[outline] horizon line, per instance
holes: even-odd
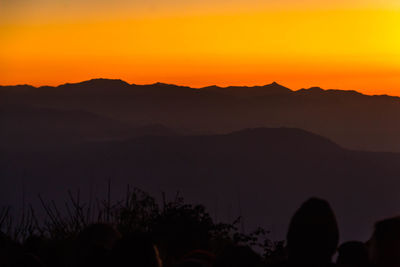
[[[213,87],[224,89],[235,87],[251,88],[258,87],[264,87],[273,85],[280,86],[289,90],[293,92],[297,92],[302,90],[306,90],[317,89],[326,92],[331,91],[353,92],[365,96],[383,96],[396,98],[400,98],[400,96],[385,94],[369,94],[363,93],[359,91],[350,89],[351,90],[345,89],[337,89],[339,88],[333,89],[334,88],[326,89],[318,86],[304,87],[297,89],[292,89],[281,84],[275,81],[261,85],[235,85],[221,86],[214,84],[209,85],[200,87],[195,87],[184,85],[179,85],[174,83],[158,82],[142,84],[130,83],[122,79],[116,78],[92,78],[87,80],[83,80],[79,82],[69,82],[61,83],[57,85],[43,85],[37,86],[25,83],[25,84],[0,85],[0,87],[6,87],[29,86],[34,88],[51,87],[56,88],[61,86],[70,85],[74,85],[98,80],[115,81],[119,81],[125,83],[130,86],[148,86],[160,84],[164,85],[168,85],[178,87],[184,87],[196,90],[200,90],[208,88]]]

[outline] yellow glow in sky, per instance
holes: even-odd
[[[224,85],[259,85],[277,81],[293,89],[312,86],[320,86],[326,88],[352,89],[371,94],[385,94],[400,95],[400,10],[394,1],[386,1],[384,7],[375,1],[327,1],[307,0],[302,2],[291,0],[263,2],[238,0],[234,1],[220,0],[215,2],[207,1],[170,1],[152,0],[142,5],[140,1],[117,0],[108,13],[104,11],[111,2],[104,0],[92,0],[80,5],[78,1],[58,1],[36,0],[36,5],[32,5],[33,0],[20,0],[26,6],[17,6],[6,0],[0,2],[9,12],[0,21],[0,84],[12,84],[55,85],[67,82],[76,82],[97,77],[120,78],[132,83],[166,82],[197,87],[213,84]],[[27,13],[25,17],[10,14],[19,14],[25,9]],[[85,15],[91,3],[95,8]]]

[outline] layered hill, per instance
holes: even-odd
[[[156,124],[135,126],[130,124],[98,115],[87,111],[46,108],[18,107],[8,107],[4,108],[0,108],[0,148],[4,147],[24,149],[37,149],[54,146],[63,146],[69,144],[79,144],[88,141],[123,140],[139,136],[154,135],[160,135],[167,136],[176,134],[175,132],[161,125]]]
[[[383,96],[367,96],[354,91],[326,90],[317,87],[294,91],[275,83],[269,85],[252,87],[224,87],[212,86],[198,89],[159,83],[148,85],[133,85],[120,80],[96,79],[74,84],[65,84],[57,87],[7,86],[0,87],[0,107],[4,108],[15,107],[48,109],[77,110],[94,114],[114,120],[133,127],[152,124],[163,125],[180,133],[216,134],[227,133],[245,128],[264,127],[291,127],[304,129],[327,137],[346,148],[362,150],[385,151],[400,151],[400,101],[399,97]]]

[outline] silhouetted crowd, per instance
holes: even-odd
[[[250,246],[231,243],[213,250],[202,240],[193,240],[191,233],[185,233],[184,237],[171,237],[163,239],[155,240],[149,235],[141,233],[134,233],[123,236],[110,225],[98,223],[88,226],[75,237],[68,240],[52,240],[50,244],[48,240],[40,237],[31,236],[21,244],[12,241],[3,234],[0,238],[0,258],[1,266],[30,266],[34,267],[55,266],[101,266],[174,267],[247,267],[269,266],[273,267],[300,266],[323,266],[365,267],[369,266],[386,267],[400,267],[400,217],[391,218],[376,223],[371,239],[365,243],[356,241],[347,242],[339,246],[339,232],[335,216],[330,206],[326,201],[312,197],[302,205],[292,217],[286,237],[286,243],[283,250],[267,259],[254,251]],[[159,240],[169,240],[167,243]]]

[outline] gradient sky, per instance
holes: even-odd
[[[145,0],[0,0],[0,84],[58,85],[67,82],[77,82],[97,77],[118,78],[137,84],[162,82],[199,87],[213,84],[222,85],[261,85],[276,81],[293,89],[314,86],[327,88],[353,89],[369,94],[383,94],[400,95],[400,0],[394,0]]]

